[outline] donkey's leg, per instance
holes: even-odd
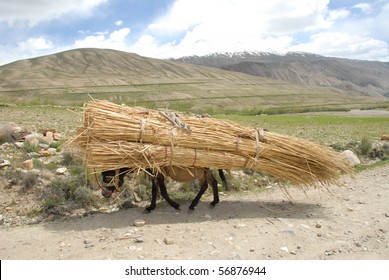
[[[212,170],[207,170],[207,177],[208,181],[210,184],[212,188],[213,192],[213,201],[209,204],[212,206],[214,206],[219,203],[220,199],[219,201],[218,184],[218,183],[216,179],[213,175],[211,171]],[[220,170],[219,171],[220,173]]]
[[[164,176],[162,174],[158,174],[157,176],[158,184],[160,189],[161,195],[169,204],[169,205],[178,210],[179,208],[179,204],[171,199],[168,194]]]
[[[226,178],[223,170],[221,169],[218,170],[218,171],[220,178],[221,178],[224,190],[228,191],[229,189],[229,185]]]
[[[207,190],[208,186],[207,180],[205,180],[201,183],[201,187],[200,190],[195,198],[194,198],[189,207],[189,209],[194,210],[195,206],[197,205],[205,191]]]
[[[152,183],[152,190],[151,203],[147,208],[146,206],[146,211],[150,212],[156,208],[156,202],[158,190],[158,183],[156,178],[150,176]]]
[[[207,189],[208,188],[207,175],[208,170],[206,168],[204,171],[204,175],[202,179],[200,179],[200,183],[201,185],[200,189],[198,193],[191,203],[189,207],[189,209],[194,210],[195,205],[196,206]]]

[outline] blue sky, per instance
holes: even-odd
[[[346,0],[333,1],[325,0],[170,0],[102,0],[0,0],[0,65],[17,60],[39,56],[76,48],[90,47],[116,49],[150,57],[161,58],[178,57],[190,55],[203,55],[215,52],[254,51],[273,51],[278,52],[299,51],[346,58],[389,61],[389,0],[362,1]]]

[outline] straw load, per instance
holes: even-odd
[[[199,167],[205,167],[219,169],[236,169],[247,168],[265,172],[285,182],[300,185],[313,185],[317,183],[327,184],[336,183],[341,173],[352,173],[352,168],[346,160],[338,153],[330,149],[308,141],[253,128],[242,126],[229,121],[209,118],[200,118],[172,112],[129,107],[108,102],[95,100],[85,104],[82,122],[77,130],[77,135],[71,140],[71,144],[79,149],[87,166],[94,172],[98,172],[128,167],[136,171],[152,168],[162,170],[164,166],[176,166],[184,168]]]

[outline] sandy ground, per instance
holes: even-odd
[[[345,187],[329,186],[330,193],[312,188],[305,193],[297,189],[290,189],[295,204],[290,203],[280,189],[276,188],[261,192],[221,195],[221,203],[214,208],[209,208],[208,204],[212,199],[208,196],[204,197],[194,212],[188,212],[185,205],[180,205],[183,210],[178,211],[166,205],[160,205],[152,214],[146,214],[142,208],[133,208],[105,214],[96,214],[81,218],[73,218],[62,221],[45,222],[40,224],[0,228],[0,259],[158,259],[350,259],[389,259],[389,170],[388,165],[359,173],[354,180],[348,177],[343,178]],[[145,221],[145,226],[133,226],[135,220]]]

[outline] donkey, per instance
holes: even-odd
[[[208,187],[208,182],[211,186],[213,191],[213,200],[209,205],[214,206],[220,202],[217,185],[217,181],[209,168],[181,168],[173,166],[167,166],[162,168],[162,172],[154,172],[150,169],[146,169],[147,174],[148,173],[152,183],[152,189],[151,204],[146,209],[149,213],[156,208],[156,203],[158,188],[159,187],[162,196],[174,209],[179,209],[179,204],[174,201],[169,197],[165,181],[166,176],[167,176],[178,182],[187,182],[199,179],[201,187],[198,193],[191,203],[189,209],[194,210],[195,207]],[[102,172],[103,181],[106,186],[100,186],[102,190],[102,195],[108,198],[123,185],[125,175],[131,170],[127,168],[122,168],[118,170],[111,170]],[[228,185],[222,169],[218,171],[224,186]]]

